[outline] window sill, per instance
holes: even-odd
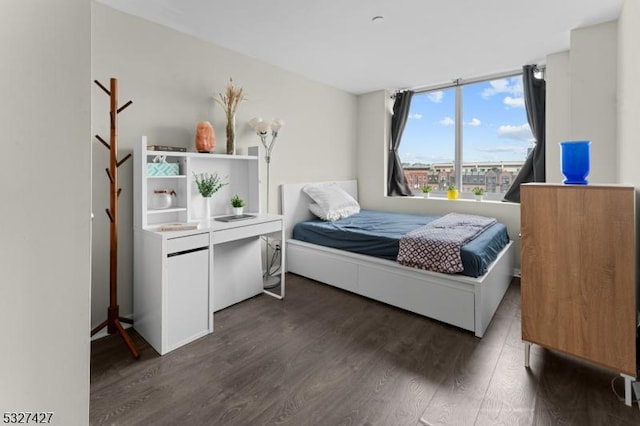
[[[477,200],[474,198],[461,198],[450,200],[446,196],[433,195],[426,197],[418,195],[412,196],[387,196],[391,198],[422,199],[430,201],[440,202],[444,201],[449,202],[478,203],[482,204],[507,205],[519,205],[519,203],[515,203],[506,201],[498,200],[487,199]]]

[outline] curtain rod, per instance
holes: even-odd
[[[517,75],[522,74],[522,69],[518,70],[509,71],[485,76],[466,79],[459,78],[447,83],[443,83],[435,85],[421,86],[405,89],[397,89],[394,93],[410,90],[414,91],[416,93],[422,93],[430,91],[454,87],[462,85],[475,83],[484,81],[510,77]],[[546,66],[544,65],[536,65],[536,69],[544,73]]]

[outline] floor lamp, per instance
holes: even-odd
[[[256,117],[249,121],[250,126],[255,130],[260,139],[265,151],[265,157],[267,168],[266,195],[266,212],[269,213],[270,201],[270,168],[271,154],[275,144],[279,130],[284,124],[284,120],[276,119],[270,124],[266,122],[260,117]],[[277,287],[280,283],[280,277],[271,275],[271,270],[273,262],[270,258],[270,245],[269,238],[266,236],[266,271],[263,277],[263,287],[267,289]],[[267,143],[267,137],[269,132],[271,132],[271,141]]]

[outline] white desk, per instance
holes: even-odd
[[[212,220],[210,227],[193,230],[160,232],[154,227],[134,231],[135,247],[141,247],[141,259],[134,259],[134,327],[156,351],[162,355],[214,331],[214,312],[263,292],[282,300],[285,294],[285,278],[283,273],[285,261],[284,244],[281,244],[280,266],[281,294],[263,289],[262,236],[271,235],[284,242],[283,216],[277,215],[258,215],[254,218],[239,221],[223,222]]]

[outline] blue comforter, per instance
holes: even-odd
[[[310,220],[296,224],[293,231],[293,238],[302,241],[357,253],[379,257],[395,261],[398,254],[400,240],[403,235],[438,218],[440,216],[395,213],[367,210],[363,210],[358,214],[333,222],[326,222],[319,219]],[[473,277],[477,277],[486,273],[488,267],[497,257],[500,252],[509,242],[506,225],[497,222],[461,248],[461,256],[464,270],[461,274]]]

